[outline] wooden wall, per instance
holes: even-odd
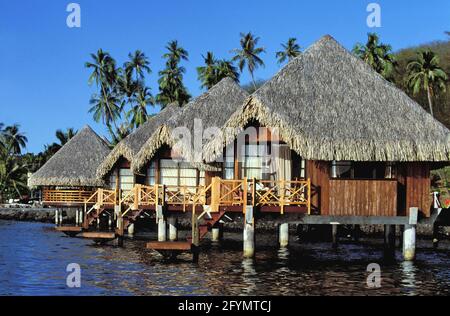
[[[336,180],[330,180],[329,190],[330,196],[329,215],[339,215],[343,216],[347,215],[358,216],[396,216],[397,212],[397,180],[366,180],[342,179]]]
[[[306,177],[311,179],[311,213],[314,214],[328,215],[329,211],[329,185],[330,163],[325,161],[306,161]]]
[[[406,163],[406,215],[410,207],[419,207],[419,211],[426,217],[430,217],[430,210],[432,201],[430,193],[431,182],[430,175],[430,169],[428,163]]]

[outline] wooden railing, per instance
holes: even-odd
[[[53,204],[51,203],[60,204],[82,204],[92,195],[94,191],[88,190],[55,190],[43,189],[43,203],[48,204]]]
[[[239,180],[225,180],[218,177],[213,177],[211,183],[211,201],[210,203],[212,212],[217,212],[220,206],[243,206],[243,211],[245,214],[245,209],[247,205],[248,199],[248,182],[246,178]]]
[[[206,205],[206,200],[207,192],[211,190],[211,185],[207,187],[203,186],[180,186],[169,185],[165,186],[162,186],[162,189],[164,197],[164,203],[171,205],[181,205],[185,212],[187,206],[191,206],[195,204],[202,205]]]
[[[133,189],[124,193],[120,201],[120,205],[126,205],[126,210],[122,214],[123,217],[131,210],[138,210],[140,206],[160,205],[162,199],[161,195],[162,193],[161,186],[156,184],[152,186],[147,186],[139,184],[136,184]]]
[[[244,213],[247,206],[267,206],[280,207],[280,213],[284,212],[285,206],[305,206],[310,213],[311,191],[311,185],[309,180],[299,181],[289,181],[281,180],[277,181],[251,180],[244,179],[238,180],[226,180],[219,177],[213,177],[209,186],[180,186],[156,184],[151,186],[136,184],[132,190],[125,192],[103,189],[98,189],[94,192],[90,191],[62,190],[44,190],[44,200],[63,203],[79,203],[85,205],[85,212],[89,213],[94,209],[99,209],[106,205],[115,205],[119,204],[124,207],[123,215],[132,210],[137,210],[142,207],[148,207],[160,205],[170,205],[181,206],[184,211],[193,205],[210,205],[211,212],[218,212],[220,207],[228,206],[241,207]]]
[[[280,206],[280,213],[283,214],[285,206],[306,206],[309,214],[310,214],[311,204],[311,187],[310,180],[308,179],[304,181],[291,181],[281,180],[275,181],[255,180],[253,179],[250,183],[252,199],[252,204],[256,206]]]

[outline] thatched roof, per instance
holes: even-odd
[[[281,138],[294,150],[305,159],[316,160],[395,161],[446,161],[450,160],[449,130],[430,115],[423,108],[395,86],[387,81],[364,62],[350,53],[330,36],[325,36],[292,61],[254,93],[226,123],[224,128],[235,128],[234,138],[251,119],[255,119],[265,126],[278,128]],[[206,161],[213,161],[230,141],[225,141],[219,136],[205,147]]]
[[[122,157],[131,162],[147,140],[156,132],[160,130],[163,125],[181,109],[176,102],[167,106],[156,115],[151,117],[142,125],[116,145],[114,148],[98,167],[97,172],[97,177],[104,177],[113,167],[116,162]]]
[[[97,135],[90,127],[86,125],[71,139],[36,172],[30,178],[28,184],[31,186],[100,186],[104,184],[102,180],[96,177],[96,169],[110,151],[108,143]]]
[[[230,78],[225,78],[217,84],[182,108],[180,112],[173,117],[147,140],[132,162],[132,169],[137,172],[149,161],[160,147],[165,144],[174,147],[178,140],[172,138],[173,132],[175,128],[180,128],[189,132],[192,137],[191,142],[185,146],[179,146],[180,154],[185,158],[193,165],[201,169],[215,169],[202,163],[202,156],[199,160],[193,155],[200,154],[192,152],[197,149],[202,152],[203,148],[193,148],[194,133],[199,132],[209,134],[210,138],[216,135],[224,124],[229,118],[243,103],[249,94],[239,86],[235,81]],[[194,124],[201,124],[201,127],[196,128]],[[207,139],[202,142],[205,144],[210,140]]]

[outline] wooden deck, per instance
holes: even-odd
[[[201,208],[205,205],[209,205],[212,212],[218,212],[222,210],[245,213],[246,206],[254,206],[260,208],[262,212],[277,212],[282,214],[286,212],[310,213],[311,187],[309,180],[293,181],[269,181],[249,180],[245,178],[241,180],[225,180],[215,176],[208,186],[167,186],[159,184],[148,186],[137,184],[129,191],[124,193],[113,190],[99,189],[92,193],[83,200],[84,214],[89,214],[104,209],[112,209],[117,205],[121,207],[121,213],[124,217],[133,210],[154,210],[159,206],[164,206],[167,211],[182,212],[190,211],[194,208]],[[59,194],[55,194],[44,203],[48,205],[56,205],[80,203],[80,195],[70,194],[64,197],[64,191]]]

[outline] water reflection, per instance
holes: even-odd
[[[402,276],[401,285],[405,288],[407,295],[417,295],[416,291],[416,273],[417,269],[412,261],[403,261],[405,262],[401,262],[400,267],[401,265]]]
[[[449,244],[444,241],[438,252],[421,245],[417,252],[419,259],[415,262],[401,262],[401,251],[397,249],[395,258],[388,260],[384,257],[382,244],[367,240],[360,243],[342,242],[336,251],[332,250],[329,243],[293,243],[287,248],[279,249],[276,238],[270,234],[258,234],[258,247],[254,259],[242,259],[242,234],[227,234],[226,240],[218,246],[205,243],[197,264],[192,262],[190,253],[180,256],[175,260],[166,260],[156,252],[145,249],[145,240],[126,240],[124,248],[109,245],[99,246],[87,240],[65,237],[48,229],[51,225],[31,223],[0,222],[0,294],[37,295],[343,295],[450,295]],[[73,262],[80,263],[82,271],[82,288],[70,289],[65,286],[66,265]],[[369,289],[366,284],[367,265],[373,262],[380,264],[382,276],[381,288]],[[9,242],[11,235],[15,236],[14,243]],[[153,234],[145,238],[157,239]]]

